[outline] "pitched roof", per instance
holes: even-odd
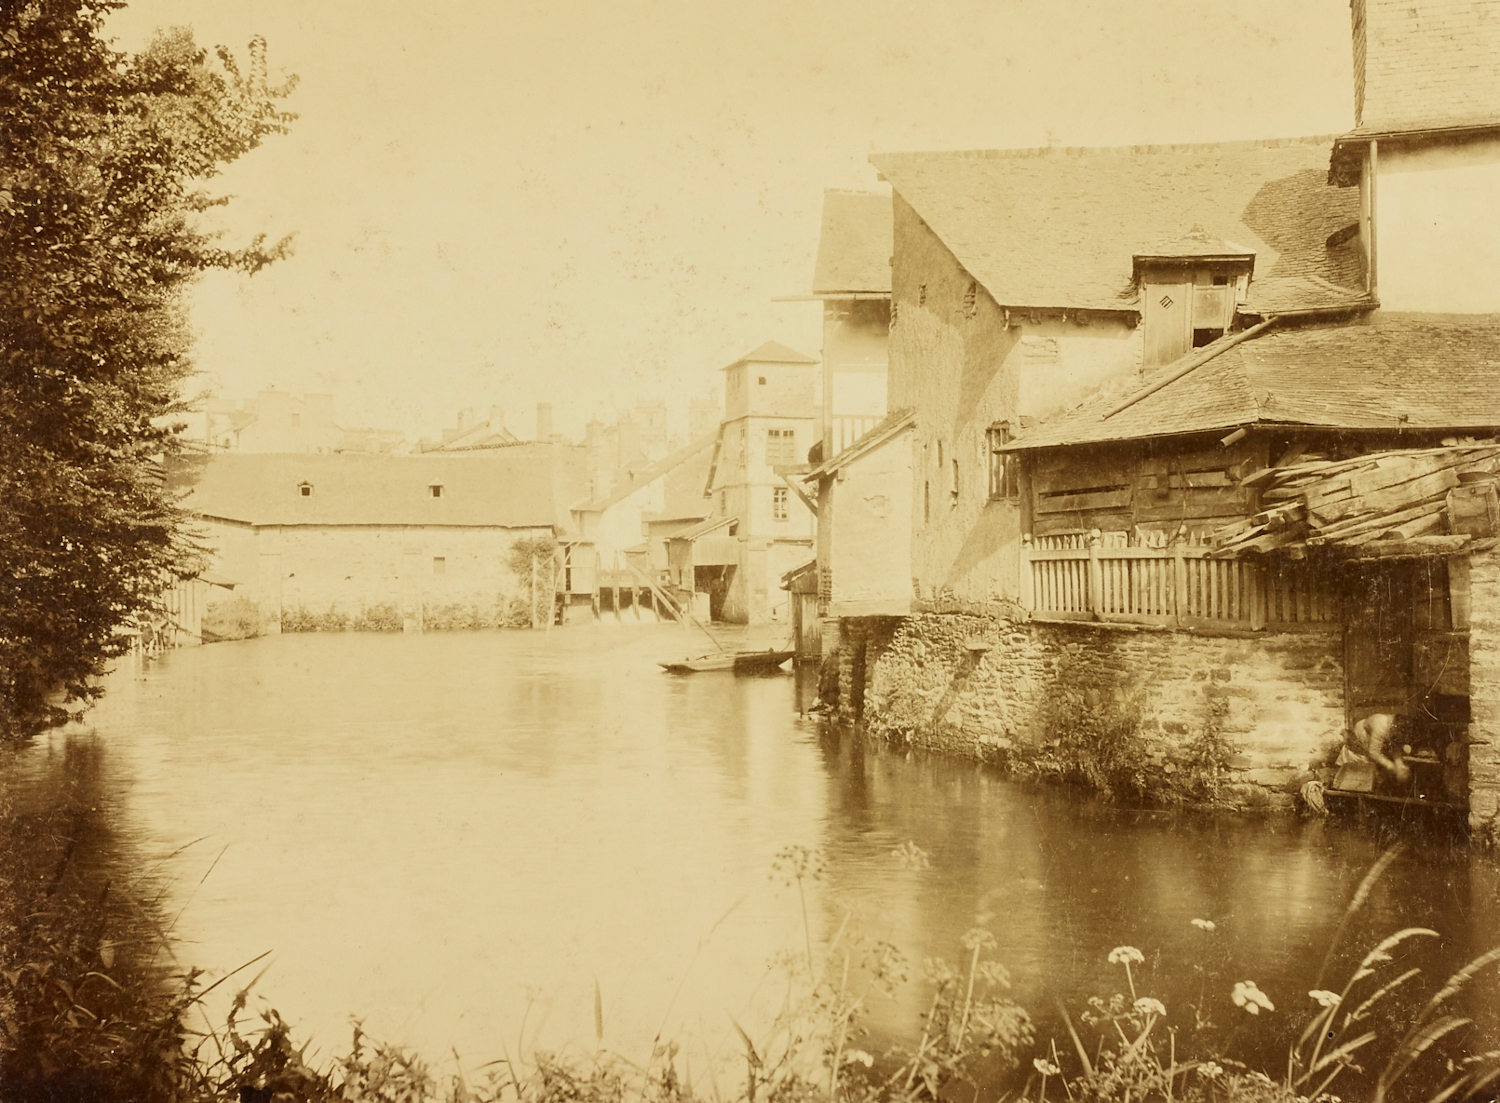
[[[815,466],[801,477],[804,482],[812,483],[837,471],[863,456],[877,449],[915,423],[915,412],[909,409],[894,411],[836,455]]]
[[[1211,236],[1200,226],[1194,226],[1186,233],[1146,248],[1139,249],[1134,255],[1135,261],[1188,258],[1249,260],[1253,261],[1255,250]]]
[[[1314,277],[1351,290],[1363,285],[1356,242],[1328,246],[1328,237],[1358,221],[1358,194],[1327,183],[1330,137],[1200,145],[883,154],[870,157],[874,166],[998,303],[1010,307],[1136,310],[1132,257],[1200,226],[1205,234],[1256,252],[1248,309],[1257,310],[1261,299],[1286,287],[1281,281]]]
[[[531,528],[559,525],[566,514],[559,509],[557,460],[547,452],[510,450],[504,455],[485,459],[451,457],[362,454],[220,454],[206,460],[183,506],[197,515],[258,525],[393,525]],[[301,483],[311,484],[312,494],[304,498],[298,490]],[[442,497],[431,497],[431,485],[442,484]]]
[[[660,478],[668,475],[701,455],[703,460],[690,476],[694,484],[701,485],[707,466],[707,453],[716,441],[716,435],[708,435],[637,471],[630,472],[631,477],[606,497],[577,504],[572,507],[576,512],[600,512],[621,501]]]
[[[1274,329],[1236,345],[1230,337],[1220,338],[1224,350],[1187,374],[1106,419],[1102,415],[1119,403],[1120,395],[1103,396],[1039,425],[1011,445],[1017,450],[1085,443],[1179,435],[1263,423],[1354,429],[1474,429],[1500,426],[1500,316],[1378,313],[1346,324]],[[1180,370],[1188,357],[1142,381],[1141,393]]]
[[[672,540],[695,540],[715,532],[722,528],[738,525],[738,517],[720,516],[708,518],[697,524],[673,534],[668,538]]]
[[[523,442],[502,424],[494,425],[490,419],[472,426],[458,433],[449,439],[430,447],[425,451],[458,451],[502,447]]]
[[[1353,4],[1355,47],[1356,121],[1361,130],[1384,131],[1419,130],[1500,120],[1500,0],[1358,0]]]
[[[814,295],[830,295],[840,292],[889,293],[891,286],[891,259],[893,244],[893,215],[892,200],[890,195],[829,189],[824,194],[821,229],[812,287]]]
[[[773,340],[765,343],[725,367],[725,369],[752,362],[775,363],[813,364],[818,362],[815,358],[809,357]]]

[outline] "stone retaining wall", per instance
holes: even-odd
[[[983,612],[923,613],[909,617],[843,621],[838,657],[841,713],[850,720],[863,694],[863,720],[871,731],[933,749],[1022,763],[1055,745],[1057,718],[1072,706],[1103,713],[1128,707],[1139,720],[1139,749],[1146,778],[1166,782],[1206,732],[1213,732],[1223,752],[1224,787],[1214,790],[1222,802],[1247,807],[1289,806],[1297,789],[1331,762],[1344,730],[1344,679],[1341,635],[1334,631],[1234,636],[1119,626],[1030,622],[1023,613],[1002,608]]]

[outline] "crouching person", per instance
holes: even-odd
[[[1333,786],[1338,789],[1371,792],[1379,788],[1395,789],[1405,785],[1410,780],[1411,770],[1404,760],[1401,745],[1395,739],[1396,716],[1389,713],[1374,713],[1356,722],[1347,732],[1337,762],[1339,772]],[[1383,777],[1385,785],[1377,784]]]

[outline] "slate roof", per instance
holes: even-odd
[[[1329,137],[1274,141],[1168,146],[876,154],[870,161],[999,305],[1010,307],[1136,310],[1138,295],[1132,282],[1133,256],[1201,228],[1205,234],[1256,252],[1247,310],[1260,310],[1263,303],[1294,301],[1302,290],[1321,300],[1332,295],[1318,280],[1358,295],[1364,283],[1356,241],[1330,247],[1326,239],[1358,220],[1358,194],[1328,184]]]
[[[892,200],[890,195],[829,189],[824,194],[821,229],[812,287],[814,295],[833,295],[841,292],[864,293],[889,293],[891,286],[891,259],[893,248],[893,215]]]
[[[1255,250],[1211,236],[1201,227],[1194,226],[1188,233],[1146,248],[1139,249],[1133,256],[1136,261],[1173,258],[1225,258],[1239,260],[1254,260]]]
[[[688,477],[694,485],[701,486],[707,471],[708,452],[716,442],[716,434],[703,437],[670,454],[662,459],[628,474],[632,476],[624,481],[609,495],[601,499],[575,504],[572,509],[579,512],[602,512],[660,478],[670,475],[696,458],[701,458],[701,462],[693,465]],[[708,508],[705,502],[698,516],[702,517]]]
[[[1403,131],[1500,122],[1500,0],[1358,0],[1353,4],[1357,127],[1361,131]]]
[[[220,454],[206,460],[183,506],[201,516],[257,525],[389,525],[536,528],[562,525],[567,513],[561,509],[555,457],[540,451],[509,450],[493,458],[340,454]],[[429,490],[433,483],[443,484],[442,497],[433,499]],[[299,483],[311,483],[312,495],[301,497]],[[191,476],[180,471],[178,481]]]
[[[1350,323],[1269,330],[1240,344],[1221,337],[1225,350],[1181,378],[1105,420],[1102,415],[1129,395],[1101,396],[1030,430],[1010,446],[1014,450],[1186,434],[1264,423],[1351,429],[1470,429],[1500,427],[1500,316],[1378,313]],[[1186,358],[1144,379],[1135,394],[1182,369]]]
[[[778,363],[816,364],[817,360],[794,350],[773,340],[765,343],[726,366],[723,370],[750,362]]]
[[[483,449],[504,447],[523,442],[502,424],[493,425],[490,419],[468,428],[448,440],[424,449],[431,452],[454,452],[472,449]]]
[[[707,518],[699,523],[671,535],[668,539],[675,540],[695,540],[713,533],[722,528],[738,525],[738,517],[721,516]]]

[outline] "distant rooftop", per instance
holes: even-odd
[[[568,519],[563,496],[568,491],[549,449],[514,449],[493,458],[359,454],[224,454],[212,456],[197,471],[192,464],[179,469],[174,482],[192,487],[183,507],[196,515],[255,525],[379,525],[536,528],[562,525]]]
[[[765,343],[728,365],[725,369],[752,362],[771,363],[814,364],[818,362],[815,358],[807,356],[773,340]]]

